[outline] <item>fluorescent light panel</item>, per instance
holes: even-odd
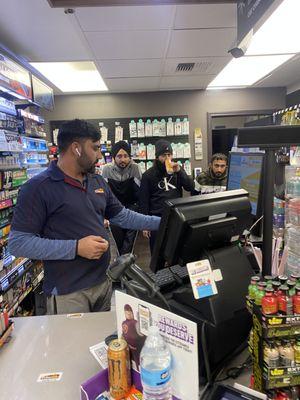
[[[35,68],[57,87],[63,92],[88,92],[107,91],[108,89],[105,83],[95,65],[94,62],[84,61],[86,62],[52,62],[30,63]]]
[[[254,35],[246,54],[247,55],[281,54],[296,53],[300,52],[300,24],[299,20],[300,10],[300,0],[284,0],[275,10],[266,21]]]
[[[267,56],[256,56],[236,58],[232,59],[227,65],[215,78],[208,86],[208,88],[217,87],[233,87],[250,86],[268,74],[293,56],[288,54],[289,55]]]
[[[254,35],[245,56],[241,58],[231,60],[226,66],[208,86],[208,89],[220,87],[231,87],[250,86],[262,79],[291,58],[300,51],[300,25],[299,21],[300,9],[300,0],[284,0],[275,10],[271,15]]]

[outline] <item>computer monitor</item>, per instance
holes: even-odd
[[[246,308],[245,298],[248,290],[249,282],[253,272],[244,250],[236,241],[243,232],[252,223],[251,206],[246,190],[241,189],[172,200],[166,202],[151,261],[151,268],[154,272],[168,265],[183,264],[204,259],[208,259],[213,270],[220,270],[222,279],[216,283],[218,293],[210,297],[195,299],[190,282],[182,281],[170,288],[167,294],[168,304],[173,312],[197,323],[199,328],[199,350],[200,370],[203,370],[204,353],[208,354],[208,358],[211,368],[216,368],[245,341],[248,336],[251,325],[251,318]]]
[[[248,192],[252,210],[251,212],[253,216],[259,218],[262,214],[262,181],[263,171],[264,153],[245,153],[231,152],[229,156],[228,176],[227,183],[227,190],[244,189]]]
[[[251,222],[251,206],[248,198],[248,194],[244,189],[230,191],[196,196],[168,201],[167,200],[160,227],[156,240],[150,266],[153,272],[163,268],[167,265],[179,264],[183,265],[189,262],[200,260],[208,250],[222,247],[229,245],[241,235],[246,228],[250,226]]]

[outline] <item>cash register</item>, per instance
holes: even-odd
[[[246,309],[245,299],[248,287],[253,271],[244,251],[239,242],[239,237],[252,221],[251,214],[251,206],[247,192],[241,189],[212,194],[202,195],[167,201],[165,207],[157,237],[150,267],[153,275],[139,279],[145,273],[137,268],[130,271],[129,275],[132,280],[126,281],[126,286],[129,293],[144,300],[168,309],[177,314],[196,322],[198,327],[200,377],[211,382],[211,374],[238,348],[245,343],[251,327],[251,318]],[[218,294],[202,299],[195,300],[186,269],[187,263],[208,258],[213,269],[220,269],[222,278],[217,284]],[[165,275],[165,271],[174,279],[166,291],[159,290],[159,282],[154,279],[159,274]],[[115,270],[115,275],[121,275],[120,268]]]

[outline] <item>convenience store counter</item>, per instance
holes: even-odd
[[[72,400],[80,398],[80,385],[102,369],[90,352],[89,347],[102,341],[116,330],[116,317],[115,312],[83,313],[81,318],[70,318],[65,315],[56,315],[14,318],[15,326],[10,342],[6,343],[0,350],[0,399],[19,400],[33,400],[37,399],[50,400]],[[39,375],[45,373],[56,373],[63,372],[60,382],[37,382]],[[232,386],[235,380],[247,387],[250,381],[250,370],[245,370],[237,380],[230,379],[225,382]],[[244,362],[248,354],[246,350],[232,361],[230,366],[236,366]],[[204,390],[200,386],[200,393]]]
[[[0,351],[0,399],[31,400],[36,399],[51,400],[55,399],[59,400],[78,399],[80,395],[80,384],[98,372],[101,368],[90,352],[89,347],[102,341],[116,330],[115,312],[86,313],[80,317],[70,318],[65,315],[40,316],[19,318],[14,318],[15,326],[10,342],[4,345]],[[36,382],[41,373],[63,372],[61,380],[56,382]]]

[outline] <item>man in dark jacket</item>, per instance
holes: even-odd
[[[212,156],[210,164],[208,170],[201,173],[196,179],[200,186],[204,186],[215,187],[217,192],[222,186],[226,188],[227,178],[227,156],[221,153],[217,153]]]
[[[139,165],[133,162],[131,155],[130,145],[125,141],[119,141],[113,145],[111,153],[114,161],[114,163],[105,165],[103,169],[102,176],[108,183],[112,191],[119,201],[128,209],[137,210],[138,197],[142,174]],[[118,226],[111,224],[111,231],[116,242],[119,254],[123,254],[130,253],[133,249],[134,242],[136,235],[136,230],[124,229]]]
[[[180,166],[178,163],[172,161],[172,156],[173,152],[171,143],[163,139],[159,139],[155,144],[156,158],[152,167],[143,174],[140,189],[140,212],[147,215],[161,216],[163,212],[165,201],[171,199],[182,197],[183,193],[182,188],[190,192],[194,191],[194,184],[192,180]],[[143,231],[144,236],[150,238],[150,245],[151,253],[153,250],[156,236],[155,232]]]

